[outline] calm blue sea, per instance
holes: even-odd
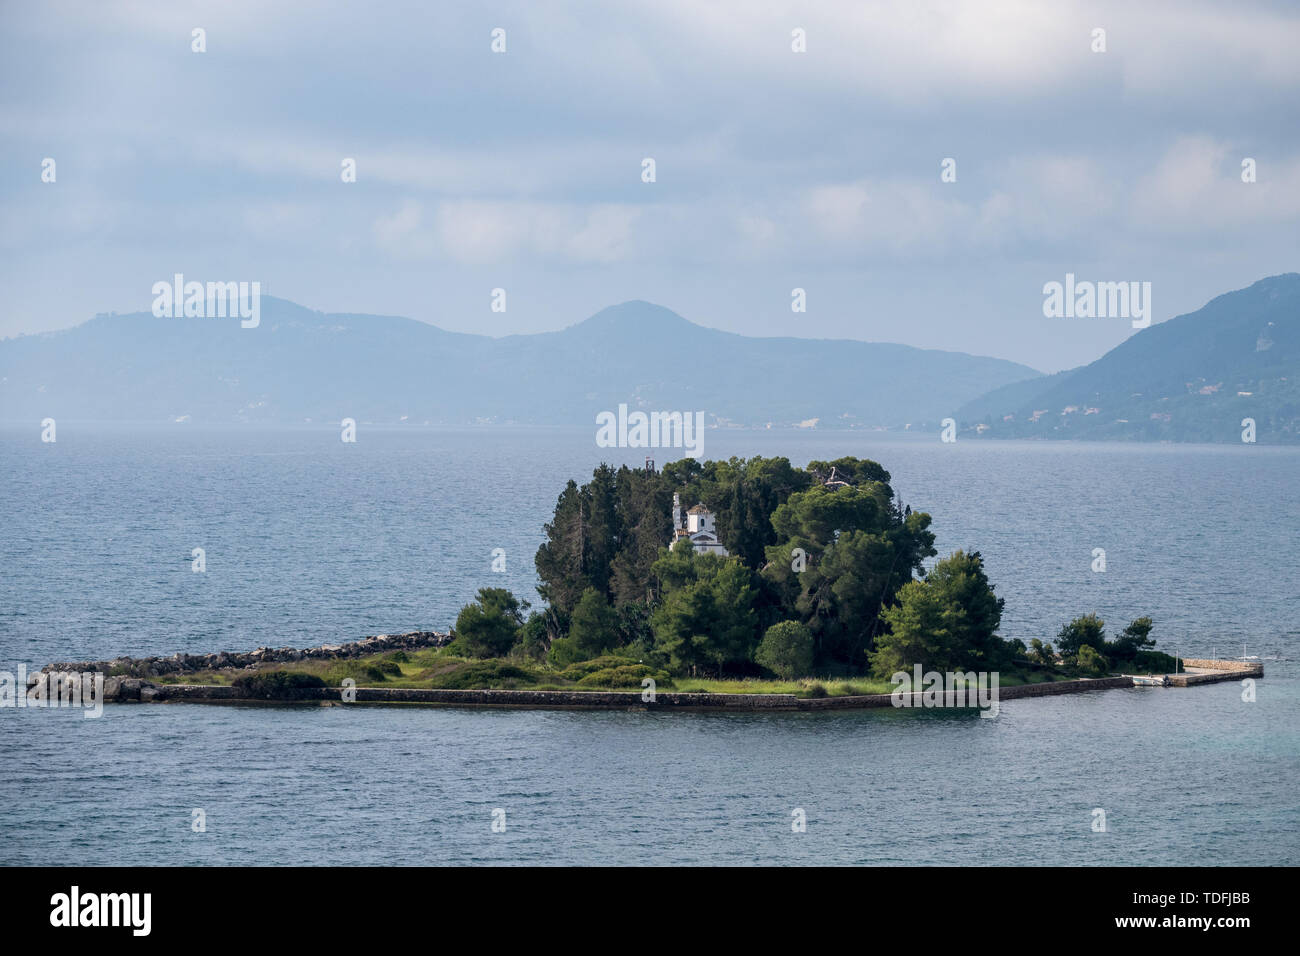
[[[823,431],[706,431],[703,458],[784,454],[797,464],[851,454],[883,462],[907,503],[932,513],[940,551],[979,549],[1006,605],[1004,636],[1051,639],[1067,618],[1094,610],[1116,627],[1150,613],[1161,648],[1190,656],[1260,654],[1268,671],[1254,703],[1242,702],[1240,685],[1121,691],[1005,703],[998,719],[921,711],[756,716],[374,709],[250,709],[189,705],[109,707],[99,721],[64,712],[0,710],[0,824],[9,863],[996,863],[1297,863],[1300,847],[1300,639],[1300,448],[999,443]],[[446,629],[478,586],[506,586],[534,598],[532,558],[563,482],[585,479],[600,460],[641,465],[645,451],[597,449],[593,429],[360,427],[357,444],[342,444],[336,427],[283,429],[81,425],[59,421],[57,444],[41,444],[38,426],[0,427],[0,670],[61,660],[311,644],[421,628]],[[191,573],[191,549],[204,548],[207,572]],[[792,809],[807,812],[807,833],[791,833]],[[506,549],[507,572],[491,572],[492,549]],[[192,809],[206,811],[207,832],[191,832]],[[1092,572],[1093,548],[1106,549],[1107,572]],[[1105,810],[1108,832],[1093,832],[1094,808]],[[506,832],[491,832],[494,809],[505,810]]]

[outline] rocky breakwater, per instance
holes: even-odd
[[[121,657],[106,661],[63,662],[46,665],[41,672],[102,672],[108,677],[131,679],[158,677],[223,669],[255,670],[259,665],[314,660],[347,659],[399,650],[413,650],[442,647],[451,642],[451,634],[431,631],[419,631],[400,634],[368,636],[354,642],[339,644],[327,644],[305,649],[260,647],[248,653],[226,652],[198,655],[179,653],[166,657],[149,657],[143,658]]]

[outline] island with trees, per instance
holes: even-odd
[[[936,554],[930,514],[912,510],[895,494],[889,473],[875,461],[849,457],[796,468],[784,457],[701,462],[686,458],[656,469],[599,466],[585,485],[571,480],[560,494],[535,560],[542,605],[537,609],[501,588],[483,587],[458,616],[444,660],[461,662],[432,677],[434,686],[551,687],[633,688],[649,677],[660,687],[817,695],[889,692],[890,676],[918,664],[933,671],[998,671],[1005,685],[1175,669],[1174,658],[1154,650],[1151,618],[1139,616],[1112,640],[1095,614],[1078,617],[1061,628],[1054,647],[1035,638],[1030,645],[998,637],[1004,603],[989,580],[979,551],[956,551],[925,567]],[[716,533],[727,554],[701,553],[684,537],[671,546],[674,494],[716,516]]]
[[[937,560],[931,516],[902,503],[880,463],[849,457],[794,467],[786,457],[756,458],[701,462],[687,457],[656,469],[599,465],[585,484],[570,480],[560,493],[535,559],[540,607],[500,587],[484,586],[460,611],[451,631],[387,635],[306,650],[260,648],[254,652],[50,665],[46,671],[102,671],[110,678],[110,699],[232,699],[324,700],[346,688],[387,688],[381,699],[463,703],[472,691],[584,692],[642,691],[647,686],[676,695],[744,695],[745,699],[860,698],[891,694],[899,672],[997,674],[1002,687],[1175,672],[1176,659],[1154,649],[1151,618],[1140,615],[1111,639],[1095,613],[1066,622],[1052,643],[1003,639],[998,634],[1004,607],[977,551],[958,550]],[[683,522],[679,502],[696,502]],[[541,699],[521,693],[519,707]]]

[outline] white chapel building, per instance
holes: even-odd
[[[683,523],[679,494],[673,493],[673,537],[669,545],[670,549],[683,539],[689,540],[697,553],[709,553],[727,557],[729,553],[717,538],[714,514],[700,503],[687,511],[685,523]]]

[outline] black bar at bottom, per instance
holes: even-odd
[[[1246,868],[788,868],[624,868],[616,873],[604,868],[10,868],[0,904],[0,930],[10,944],[29,937],[51,940],[192,943],[232,940],[289,943],[326,942],[332,937],[361,946],[413,935],[432,946],[518,938],[535,943],[566,938],[664,942],[685,932],[693,942],[717,936],[731,944],[749,938],[772,945],[776,929],[823,942],[841,935],[878,943],[895,937],[908,943],[1010,940],[1050,931],[1074,940],[1103,938],[1182,942],[1194,935],[1228,945],[1263,927],[1277,933],[1289,925],[1281,914],[1295,875],[1293,870]]]

